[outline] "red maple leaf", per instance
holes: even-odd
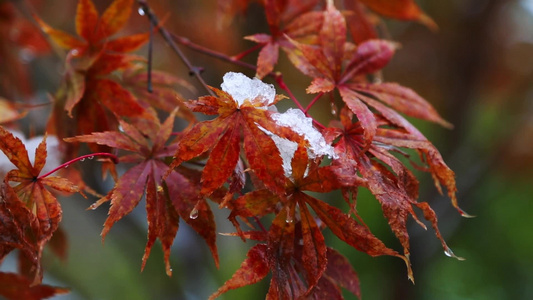
[[[374,11],[384,16],[396,19],[403,20],[416,20],[433,29],[437,26],[431,18],[424,13],[416,3],[412,0],[350,0],[357,2],[357,1],[362,3]]]
[[[13,188],[13,192],[17,195],[8,197],[5,201],[9,201],[12,205],[16,205],[17,201],[21,201],[29,211],[33,212],[38,222],[38,227],[31,222],[27,222],[19,226],[29,226],[33,232],[36,251],[36,256],[28,256],[27,258],[36,265],[35,272],[36,280],[40,282],[42,275],[40,267],[40,256],[43,246],[51,237],[56,230],[61,219],[62,213],[61,207],[55,196],[44,187],[47,186],[59,191],[71,193],[79,191],[78,187],[65,178],[50,176],[47,174],[39,176],[46,162],[47,153],[46,146],[46,135],[36,149],[34,165],[30,161],[27,152],[23,143],[2,127],[0,127],[0,148],[7,157],[17,168],[8,172],[5,178],[6,186],[11,182],[17,183]],[[31,216],[23,216],[27,214],[20,207],[17,218],[21,218],[31,221]],[[9,185],[8,192],[12,188]]]
[[[303,191],[320,192],[328,192],[340,188],[344,185],[353,186],[356,182],[342,183],[337,181],[334,167],[318,167],[318,161],[312,161],[308,166],[308,157],[305,147],[298,147],[292,160],[291,178],[285,181],[285,193],[277,195],[267,190],[256,190],[237,198],[232,204],[230,219],[237,228],[241,237],[246,238],[235,217],[261,217],[274,212],[276,216],[265,238],[267,243],[262,256],[254,255],[263,259],[262,263],[270,268],[272,278],[268,296],[278,299],[315,297],[320,293],[327,293],[328,289],[316,288],[320,286],[343,284],[338,277],[328,277],[318,285],[321,279],[327,272],[328,259],[324,238],[315,219],[308,208],[308,204],[323,224],[327,227],[340,239],[359,250],[373,256],[390,255],[402,258],[408,266],[410,278],[413,278],[407,258],[388,248],[369,231],[367,227],[358,223],[339,209],[309,195]],[[259,278],[254,277],[250,280],[246,271],[250,264],[262,266],[256,261],[246,261],[237,273],[211,297],[215,297],[229,290],[256,282]],[[327,299],[338,294],[338,289],[330,289]],[[330,268],[330,275],[336,267],[341,267],[335,265]],[[349,289],[355,291],[353,284]],[[266,276],[266,272],[262,272],[262,277]],[[261,249],[256,247],[255,252]]]
[[[350,12],[346,14],[347,24],[350,30],[353,41],[357,43],[372,39],[376,39],[378,35],[375,28],[382,20],[376,15],[370,12],[367,8],[383,16],[401,20],[413,20],[421,22],[429,28],[433,30],[437,29],[436,23],[419,8],[413,0],[389,0],[385,1],[381,0],[377,1],[373,0],[343,0],[344,7]]]
[[[296,65],[303,73],[314,78],[311,84],[307,89],[307,93],[327,93],[337,89],[346,105],[353,111],[361,123],[365,133],[365,141],[370,142],[375,134],[377,126],[376,118],[371,109],[376,109],[373,99],[377,99],[398,111],[414,117],[435,122],[447,127],[452,127],[449,123],[442,119],[434,108],[425,100],[412,90],[394,83],[367,83],[365,76],[381,70],[391,59],[397,46],[395,43],[381,40],[369,40],[362,43],[355,48],[346,42],[346,24],[343,15],[330,3],[324,13],[324,20],[319,35],[320,43],[319,47],[294,42],[300,51],[300,63]]]
[[[419,153],[427,167],[426,171],[430,171],[440,192],[440,184],[445,185],[453,204],[463,216],[469,216],[457,206],[454,172],[449,169],[436,149],[424,136],[398,114],[390,109],[378,105],[383,112],[399,121],[403,120],[404,128],[383,118],[378,119],[378,127],[373,140],[365,153],[364,131],[360,122],[352,123],[353,113],[345,106],[341,111],[340,124],[332,123],[338,128],[328,128],[326,135],[328,141],[340,138],[334,147],[340,158],[333,165],[341,165],[344,170],[349,164],[367,180],[366,187],[374,194],[381,204],[383,212],[388,221],[391,228],[400,241],[404,249],[404,255],[409,256],[409,237],[406,225],[409,214],[424,228],[412,208],[417,207],[422,210],[426,219],[430,221],[447,254],[453,257],[453,253],[446,244],[437,227],[437,219],[435,213],[426,202],[417,202],[418,194],[418,181],[412,173],[392,152],[398,152],[404,154],[400,148],[409,148],[414,149]]]
[[[208,195],[223,185],[235,170],[239,159],[241,135],[243,139],[244,153],[250,168],[266,187],[276,192],[283,192],[284,174],[280,153],[274,142],[266,131],[291,140],[302,140],[300,136],[287,127],[278,126],[271,117],[274,112],[266,109],[284,97],[274,95],[274,89],[256,79],[252,80],[241,74],[233,73],[226,73],[223,85],[227,84],[227,89],[238,89],[233,96],[222,90],[212,88],[218,97],[212,96],[205,96],[188,103],[192,111],[199,112],[209,115],[219,114],[217,118],[195,124],[192,128],[183,134],[171,168],[199,156],[211,149],[211,151],[202,173],[202,193]]]
[[[262,47],[257,60],[257,77],[262,78],[272,71],[278,60],[280,48],[284,50],[292,60],[299,58],[292,54],[295,48],[288,38],[301,42],[311,44],[316,42],[317,37],[316,33],[321,27],[323,16],[321,12],[313,11],[319,0],[313,0],[297,1],[293,0],[289,1],[267,0],[264,3],[266,16],[270,31],[270,35],[261,33],[245,37],[247,39],[262,44]]]
[[[63,31],[51,27],[35,15],[41,27],[58,45],[66,49],[74,50],[73,56],[83,56],[90,57],[103,51],[123,53],[130,52],[143,45],[148,39],[148,33],[138,34],[109,40],[109,38],[123,28],[128,20],[131,10],[133,4],[133,0],[114,0],[104,13],[100,16],[94,4],[91,0],[79,0],[77,8],[76,19],[76,31],[81,39]]]
[[[360,285],[358,276],[347,258],[332,248],[328,247],[327,250],[327,266],[323,276],[321,278],[314,290],[312,291],[312,295],[317,299],[343,299],[341,291],[341,287],[346,289],[354,295],[361,299]]]
[[[2,97],[0,97],[0,124],[11,122],[19,119],[25,116],[26,112],[25,111],[19,112],[15,106],[6,99]]]
[[[25,277],[17,274],[11,273],[0,272],[0,295],[9,299],[18,299],[37,300],[50,298],[56,295],[66,294],[70,291],[68,289],[39,284],[34,284]]]
[[[48,126],[48,131],[55,134],[61,138],[93,132],[110,130],[116,128],[117,124],[113,114],[131,118],[156,118],[140,104],[135,96],[114,80],[105,77],[116,70],[122,70],[133,66],[132,62],[140,59],[127,53],[135,50],[148,41],[149,33],[137,34],[113,39],[109,39],[127,23],[134,0],[114,0],[100,17],[91,0],[80,0],[77,7],[76,20],[76,32],[82,39],[73,36],[65,32],[52,28],[39,18],[35,16],[41,27],[59,46],[70,50],[67,56],[63,81],[55,96],[54,108]],[[66,152],[67,157],[75,156],[76,148],[71,146]],[[92,149],[97,152],[101,149]]]
[[[13,189],[8,183],[2,182],[1,186],[0,195],[0,260],[1,262],[13,249],[19,249],[23,255],[35,265],[38,266],[39,262],[41,248],[40,241],[36,240],[40,230],[38,219],[26,206],[18,197]]]
[[[103,240],[114,223],[132,211],[146,193],[146,205],[148,224],[148,240],[143,258],[143,269],[152,247],[157,238],[161,241],[164,253],[167,275],[172,275],[169,260],[171,247],[177,232],[180,217],[204,238],[211,250],[218,267],[218,258],[216,242],[214,216],[205,200],[200,194],[199,177],[196,171],[183,168],[174,171],[165,163],[165,159],[176,153],[177,144],[166,145],[167,141],[171,136],[174,121],[177,110],[175,110],[162,125],[159,121],[147,126],[148,122],[132,125],[122,120],[119,120],[123,132],[112,131],[100,132],[64,139],[68,142],[80,142],[93,143],[127,151],[134,152],[120,158],[121,162],[135,164],[120,177],[111,191],[91,206],[93,210],[107,201],[111,201],[108,218],[105,222],[102,236]],[[166,181],[163,181],[163,174],[167,174]]]

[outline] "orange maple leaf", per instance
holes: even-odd
[[[37,258],[29,257],[30,261],[38,262],[44,245],[51,237],[56,230],[61,219],[62,213],[61,207],[57,199],[45,186],[52,188],[58,191],[71,193],[79,191],[78,187],[65,178],[45,175],[46,176],[39,175],[46,162],[47,153],[46,146],[46,134],[43,140],[36,149],[34,165],[30,162],[27,151],[23,143],[2,127],[0,127],[0,148],[7,157],[17,168],[8,172],[5,178],[6,185],[10,182],[18,183],[13,188],[14,192],[18,198],[22,201],[29,211],[32,211],[39,223],[35,233],[35,238],[38,251]],[[35,273],[39,281],[42,275],[39,264]]]

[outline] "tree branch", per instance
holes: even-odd
[[[178,56],[187,67],[189,69],[189,73],[195,77],[208,92],[210,95],[215,96],[215,95],[208,86],[200,74],[201,68],[192,65],[192,64],[184,54],[175,42],[171,35],[164,27],[159,25],[159,20],[148,4],[145,0],[137,0],[140,7],[149,20],[158,30],[161,35],[165,41]]]

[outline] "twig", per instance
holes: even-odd
[[[264,233],[267,233],[268,232],[261,222],[259,218],[256,216],[253,217],[256,222],[260,228]]]
[[[259,49],[265,45],[263,44],[256,44],[256,45],[242,52],[235,55],[231,56],[231,58],[236,60],[240,60],[247,56],[249,54]]]
[[[148,56],[148,63],[147,84],[147,89],[149,93],[153,93],[152,78],[152,70],[153,58],[152,60],[153,54],[153,28],[154,24],[150,21],[149,31],[149,35]]]
[[[308,115],[305,109],[296,98],[294,95],[285,83],[281,74],[277,74],[279,75],[275,77],[276,82],[277,82],[281,89],[285,90],[289,96],[290,99],[295,103],[298,108],[304,112],[307,117]]]
[[[171,35],[163,26],[159,26],[159,21],[156,15],[151,9],[148,4],[145,0],[136,0],[144,13],[152,24],[157,27],[159,32],[165,41],[178,56],[187,67],[190,74],[196,77],[196,78],[206,90],[210,95],[215,96],[214,92],[210,89],[200,74],[201,68],[195,67],[191,63],[174,41]]]
[[[319,99],[323,96],[324,93],[320,92],[322,93],[320,93],[313,99],[312,100],[305,109],[304,111],[306,114],[309,110],[317,101]]]
[[[257,67],[254,65],[244,62],[243,62],[238,59],[239,53],[235,56],[229,56],[223,53],[219,52],[213,50],[194,43],[188,39],[171,33],[173,39],[180,44],[185,46],[200,53],[234,64],[240,66],[256,71]]]
[[[191,74],[195,76],[211,95],[215,96],[213,91],[209,88],[199,73],[200,68],[193,66],[177,45],[176,42],[200,53],[240,66],[256,71],[257,66],[238,60],[243,57],[241,55],[231,56],[213,50],[194,43],[188,39],[171,33],[161,26],[159,26],[159,21],[145,0],[137,0],[137,1],[144,13],[149,19],[152,24],[157,27],[163,38],[189,69]],[[311,102],[307,109],[302,106],[284,82],[281,74],[272,72],[266,75],[275,79],[279,86],[289,94],[289,96],[299,109],[309,117],[307,111],[317,100],[316,98]],[[318,127],[322,129],[326,127],[313,118],[313,123]],[[245,52],[247,54],[259,47],[256,46]]]
[[[303,107],[285,83],[283,79],[281,74],[278,74],[275,78],[276,82],[277,82],[281,89],[285,90],[289,96],[289,97],[296,105],[305,115],[306,117],[310,117],[307,111],[307,109],[303,108]],[[325,127],[324,125],[312,118],[313,122],[314,125],[322,129],[326,128]]]

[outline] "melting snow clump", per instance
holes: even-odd
[[[280,126],[290,128],[295,132],[302,136],[309,143],[308,154],[311,159],[326,155],[332,158],[337,158],[334,149],[331,145],[327,144],[321,133],[313,127],[312,119],[305,116],[305,115],[300,109],[290,109],[284,113],[275,113],[271,115],[273,120]],[[298,146],[297,143],[278,136],[258,125],[261,130],[271,137],[280,152],[283,163],[282,164],[286,178],[292,178],[292,167],[291,163]]]
[[[261,106],[268,106],[274,102],[276,94],[274,86],[271,84],[267,84],[256,78],[252,79],[241,73],[229,72],[224,75],[221,87],[223,91],[231,95],[240,107],[246,99],[253,104],[259,103],[264,104]]]
[[[240,108],[246,100],[253,104],[262,108],[272,110],[271,118],[281,127],[288,127],[301,136],[309,143],[308,154],[311,159],[325,155],[331,158],[337,158],[333,147],[327,143],[322,135],[313,125],[313,120],[305,115],[300,109],[290,109],[284,113],[278,113],[276,108],[272,105],[275,100],[276,92],[273,84],[267,84],[256,78],[250,78],[241,73],[229,72],[224,75],[221,86],[222,90],[230,95],[237,103]],[[292,168],[291,163],[298,146],[297,143],[283,138],[256,124],[264,133],[271,137],[280,152],[286,177],[292,178]]]
[[[300,110],[291,108],[284,113],[272,114],[272,117],[277,124],[284,127],[288,127],[298,134],[303,136],[303,138],[309,142],[309,154],[310,158],[320,157],[326,155],[332,158],[337,158],[333,147],[327,143],[321,133],[313,127],[312,119],[305,116],[305,114]]]
[[[259,129],[268,135],[274,142],[276,146],[280,152],[280,155],[282,159],[282,166],[284,170],[284,173],[287,178],[292,178],[292,167],[291,163],[295,153],[298,147],[297,143],[278,136],[267,130],[259,125],[257,125]]]

